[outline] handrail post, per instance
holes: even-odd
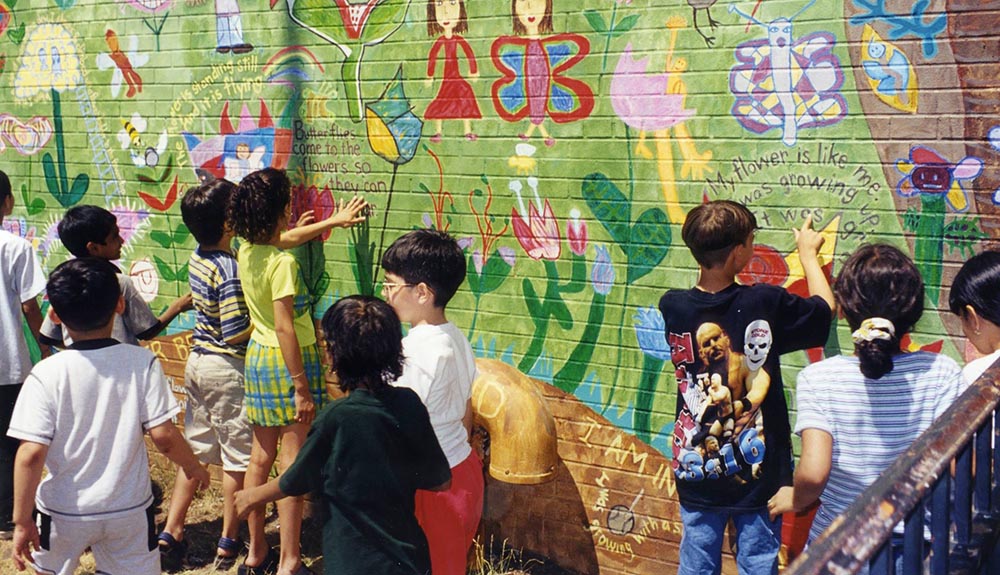
[[[943,474],[933,488],[931,510],[932,519],[931,523],[932,543],[931,575],[946,575],[949,571],[950,525],[949,509],[950,499],[950,488],[951,482],[949,474]]]
[[[968,548],[971,538],[972,492],[972,446],[971,442],[964,446],[956,460],[955,471],[955,492],[953,514],[955,525],[955,538],[956,546],[963,548]]]

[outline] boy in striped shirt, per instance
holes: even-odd
[[[219,179],[190,190],[184,196],[181,206],[183,220],[199,244],[189,260],[189,278],[196,318],[191,351],[184,375],[188,398],[183,433],[202,463],[221,465],[223,469],[223,525],[216,556],[216,568],[227,569],[232,566],[243,546],[237,541],[239,526],[233,502],[233,493],[242,488],[244,475],[250,460],[252,433],[243,405],[244,391],[243,377],[246,346],[252,330],[231,245],[233,233],[225,222],[226,209],[235,186],[226,180]],[[159,537],[164,569],[179,570],[183,565],[188,543],[184,538],[184,519],[195,492],[193,482],[178,473],[165,526]]]

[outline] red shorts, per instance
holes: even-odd
[[[484,495],[484,482],[482,462],[473,450],[465,460],[451,469],[452,482],[449,490],[441,492],[418,490],[415,497],[415,513],[429,543],[433,575],[466,575],[468,552],[477,532],[483,509]]]

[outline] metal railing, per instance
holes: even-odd
[[[902,573],[909,575],[928,571],[934,575],[977,572],[995,545],[1000,514],[1000,453],[995,448],[994,434],[1000,435],[1000,363],[999,359],[940,417],[818,538],[785,570],[785,575],[827,574],[845,575],[859,572],[867,564],[872,575],[897,573],[895,558],[902,548]],[[893,536],[893,530],[902,521],[904,525],[904,534]]]

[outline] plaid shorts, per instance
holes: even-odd
[[[254,425],[266,427],[275,427],[289,425],[295,422],[294,384],[279,347],[265,346],[251,340],[247,349],[244,385],[246,394],[244,403],[249,421]],[[315,404],[317,413],[328,402],[323,375],[320,350],[317,344],[301,348],[304,369]]]

